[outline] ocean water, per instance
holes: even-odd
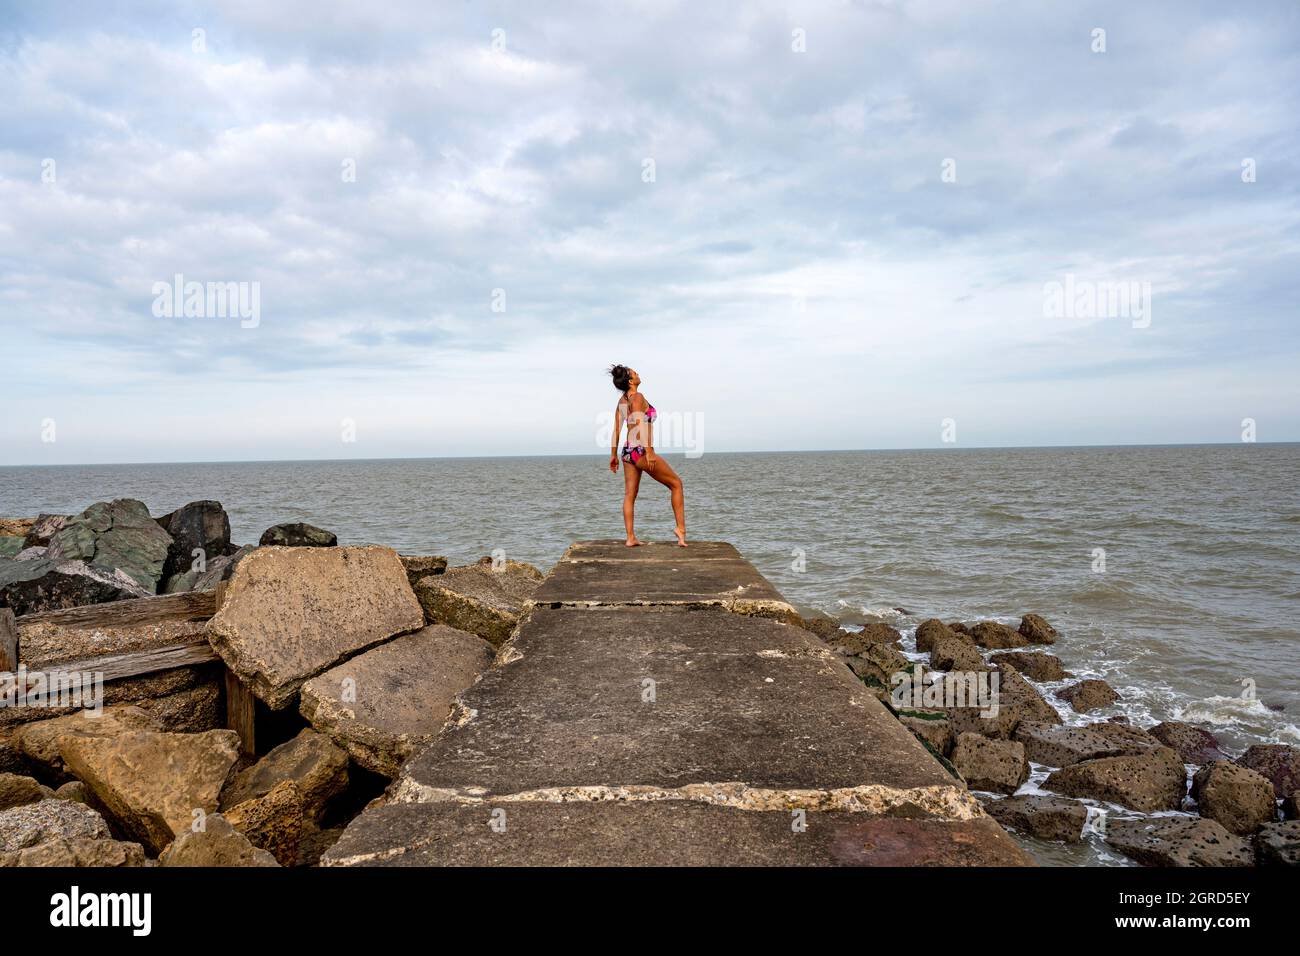
[[[904,632],[910,650],[914,626],[925,618],[1015,621],[1028,610],[1043,614],[1062,635],[1052,650],[1076,677],[1103,677],[1122,695],[1120,703],[1084,718],[1057,702],[1068,723],[1084,723],[1122,713],[1140,727],[1171,718],[1211,727],[1231,753],[1258,741],[1300,744],[1300,444],[737,454],[667,457],[685,481],[689,537],[732,541],[796,606],[828,612],[850,627],[881,618]],[[253,542],[271,524],[301,519],[334,531],[342,543],[380,543],[407,553],[437,553],[463,564],[497,549],[547,570],[573,539],[621,537],[622,476],[609,474],[604,456],[0,468],[0,516],[77,512],[93,501],[134,496],[159,515],[194,499],[212,498],[226,505],[237,543]],[[646,478],[638,505],[638,535],[651,540],[671,540],[673,523],[666,490]],[[1044,862],[1123,864],[1094,833],[1078,848],[1025,843]],[[1093,817],[1127,814],[1099,804]],[[1030,792],[1046,775],[1039,770],[1022,792]]]

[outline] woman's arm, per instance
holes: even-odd
[[[618,444],[623,426],[622,405],[622,401],[616,405],[609,466],[611,471],[617,473],[619,460],[618,455]]]

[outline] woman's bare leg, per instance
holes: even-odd
[[[638,493],[641,476],[640,470],[636,467],[623,462],[623,467],[625,482],[625,495],[623,503],[623,511],[626,533],[626,545],[630,547],[643,544],[636,537],[634,533],[634,515],[635,501]]]
[[[654,467],[645,469],[654,479],[670,489],[672,506],[676,522],[675,532],[680,546],[686,547],[685,535],[686,531],[684,508],[684,489],[682,480],[663,458],[657,457]]]

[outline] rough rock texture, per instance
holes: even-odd
[[[217,678],[194,683],[193,686],[155,697],[146,697],[138,700],[135,705],[155,719],[160,729],[172,732],[197,733],[224,727],[226,718],[221,686]]]
[[[205,563],[226,555],[230,542],[230,524],[228,516],[219,501],[203,500],[189,503],[157,521],[173,539],[168,551],[163,572],[164,579],[190,571],[196,559],[195,550],[200,552]]]
[[[1281,823],[1269,823],[1263,826],[1255,836],[1256,859],[1259,865],[1277,865],[1294,867],[1300,865],[1300,821],[1293,820]]]
[[[1059,658],[1048,653],[1014,651],[1008,651],[992,655],[988,661],[993,664],[1005,663],[1027,678],[1042,682],[1062,680],[1071,676],[1063,667]]]
[[[229,580],[239,562],[255,548],[246,546],[236,550],[230,554],[218,556],[207,561],[204,570],[185,570],[168,578],[164,589],[166,593],[178,593],[192,591],[212,590],[222,581]]]
[[[130,730],[161,730],[155,719],[139,708],[131,705],[107,707],[96,717],[90,710],[22,725],[14,733],[15,745],[31,765],[42,770],[46,776],[60,781],[68,775],[61,751],[63,741],[79,737],[113,737]]]
[[[810,615],[803,616],[801,620],[801,626],[815,634],[824,641],[832,643],[841,636],[841,628],[838,621],[828,615],[816,612]]]
[[[32,560],[18,560],[14,558],[0,558],[0,605],[9,607],[18,615],[131,598],[146,597],[151,593],[122,571],[92,567],[83,561],[44,557]]]
[[[210,867],[279,866],[271,853],[253,846],[245,835],[237,831],[219,814],[208,814],[203,830],[195,832],[187,828],[162,852],[158,860],[160,866]]]
[[[933,669],[945,671],[986,671],[990,668],[977,648],[955,635],[939,636],[933,643],[930,653],[930,664]]]
[[[1227,867],[1252,866],[1254,857],[1249,841],[1230,833],[1215,821],[1180,817],[1166,817],[1135,820],[1112,820],[1107,824],[1106,841],[1120,852],[1146,866]]]
[[[307,824],[302,797],[293,781],[284,780],[266,794],[238,804],[222,814],[230,825],[245,835],[253,846],[271,853],[282,867],[292,867],[298,862],[299,846]]]
[[[36,519],[28,518],[0,518],[0,536],[13,536],[22,537],[26,535],[33,526]]]
[[[970,630],[970,635],[978,646],[988,649],[1000,649],[1024,647],[1030,643],[1028,639],[1019,632],[1008,626],[994,621],[984,621],[976,624]]]
[[[1187,723],[1176,721],[1165,721],[1150,729],[1151,736],[1180,754],[1184,762],[1201,766],[1217,760],[1228,759],[1227,755],[1221,751],[1218,739],[1210,732]]]
[[[507,561],[495,569],[490,558],[484,558],[474,565],[448,568],[443,574],[424,578],[417,582],[415,590],[428,622],[444,624],[477,635],[498,647],[508,639],[518,621],[525,604],[534,594],[544,577],[535,567],[519,562]]]
[[[1103,722],[1084,727],[1074,727],[1041,724],[1025,721],[1016,728],[1013,739],[1024,744],[1028,758],[1032,762],[1058,768],[1071,766],[1082,761],[1106,757],[1139,755],[1162,747],[1157,740],[1139,729],[1119,724]]]
[[[973,643],[968,635],[954,631],[937,619],[928,619],[917,626],[915,634],[915,641],[918,653],[928,653],[932,651],[934,643],[940,638],[948,638],[957,637],[969,643]]]
[[[190,829],[195,809],[211,814],[217,812],[219,795],[239,757],[239,737],[234,731],[216,730],[200,734],[175,734],[133,730],[110,737],[72,737],[63,739],[60,750],[69,771],[84,783],[122,831],[155,852],[162,850],[178,834]]]
[[[0,536],[0,557],[13,558],[24,550],[24,539],[20,536]]]
[[[296,737],[274,748],[254,764],[236,774],[220,797],[223,810],[266,795],[282,782],[293,782],[308,819],[318,821],[325,815],[330,801],[345,790],[349,780],[347,755],[326,736],[309,728],[304,728]]]
[[[139,844],[94,837],[77,836],[73,837],[59,837],[13,852],[0,852],[0,867],[93,867],[102,868],[147,866],[147,859],[143,849]]]
[[[956,736],[950,723],[943,711],[899,710],[898,715],[899,719],[913,734],[926,743],[936,752],[945,757],[949,756],[956,742]]]
[[[1300,748],[1291,745],[1273,744],[1257,744],[1250,747],[1237,762],[1242,766],[1255,771],[1268,778],[1273,785],[1276,796],[1284,799],[1300,790]]]
[[[912,663],[899,651],[889,644],[883,643],[867,643],[860,653],[847,656],[845,662],[857,677],[878,693],[883,700],[888,698],[893,675],[901,671],[909,671],[913,669]]]
[[[262,547],[243,558],[229,584],[225,602],[207,626],[209,640],[230,669],[273,709],[282,709],[294,703],[302,683],[341,661],[392,637],[424,626],[424,615],[395,551],[380,547],[312,548]]]
[[[1084,797],[1111,802],[1146,813],[1180,808],[1186,789],[1186,779],[1183,763],[1176,753],[1166,748],[1159,748],[1140,755],[1098,758],[1084,761],[1053,772],[1043,785],[1048,789],[1070,796]]]
[[[36,518],[24,537],[24,548],[44,547],[48,546],[53,535],[65,526],[72,516],[43,513]]]
[[[93,504],[80,514],[71,518],[49,540],[47,558],[55,560],[83,560],[92,567],[106,571],[121,570],[149,593],[157,593],[172,539],[149,514],[145,504],[132,499],[118,499]]]
[[[54,792],[31,777],[8,773],[0,773],[0,811],[54,797]]]
[[[1032,643],[1047,644],[1054,644],[1058,636],[1057,632],[1043,617],[1033,613],[1023,615],[1018,629],[1019,633]]]
[[[16,851],[55,839],[85,837],[96,839],[111,839],[111,834],[107,824],[100,814],[82,804],[56,799],[47,799],[0,811],[0,852]]]
[[[88,788],[81,781],[72,780],[59,786],[54,793],[54,798],[90,805],[93,799]]]
[[[950,707],[946,709],[957,733],[970,732],[1003,739],[1010,739],[1019,724],[1023,721],[1052,724],[1061,724],[1061,716],[1014,668],[1004,664],[996,665],[998,680],[998,705],[996,713],[977,707]]]
[[[1283,817],[1288,820],[1293,820],[1300,819],[1300,790],[1290,794],[1283,798],[1281,807]]]
[[[1046,795],[1025,795],[985,801],[985,810],[1003,825],[1043,840],[1071,843],[1080,843],[1087,816],[1087,807],[1075,801]]]
[[[442,556],[428,555],[415,556],[411,555],[398,555],[407,573],[409,583],[414,587],[417,581],[426,576],[443,574],[446,570],[448,563],[447,558]]]
[[[951,762],[966,781],[970,789],[999,793],[1012,794],[1028,779],[1029,769],[1023,745],[1012,741],[998,740],[971,733],[961,733],[951,754]]]
[[[285,523],[273,526],[264,531],[259,541],[260,546],[309,547],[337,547],[337,538],[335,534],[306,523]]]
[[[873,645],[884,644],[897,648],[901,642],[901,634],[894,628],[882,623],[877,622],[868,624],[861,631],[853,632],[842,630],[826,639],[830,645],[844,648],[848,654],[861,654]]]
[[[1120,699],[1118,694],[1103,680],[1093,679],[1086,679],[1055,692],[1056,697],[1067,702],[1076,712],[1085,713],[1110,705]]]
[[[300,712],[317,730],[329,735],[362,767],[392,778],[412,753],[432,740],[451,714],[454,700],[492,664],[496,649],[481,637],[443,625],[432,625],[368,651],[308,681],[301,690]]]
[[[1240,835],[1249,835],[1266,823],[1274,822],[1276,815],[1276,806],[1273,788],[1270,781],[1258,773],[1224,759],[1205,765],[1194,775],[1191,792],[1197,801],[1200,816],[1220,822],[1230,832]]]

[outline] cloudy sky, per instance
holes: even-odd
[[[667,3],[277,2],[87,4],[0,2],[0,354],[4,355],[0,464],[597,452],[615,394],[603,370],[614,361],[633,365],[661,413],[680,415],[703,450],[939,447],[946,418],[958,446],[1238,441],[1249,417],[1261,441],[1300,440],[1300,7],[1296,2],[906,2]],[[157,302],[176,278],[258,291],[255,321],[203,300],[201,314],[169,314]],[[1080,298],[1054,310],[1049,292],[1069,275]],[[1127,311],[1114,300],[1090,312],[1087,294],[1131,290]]]

